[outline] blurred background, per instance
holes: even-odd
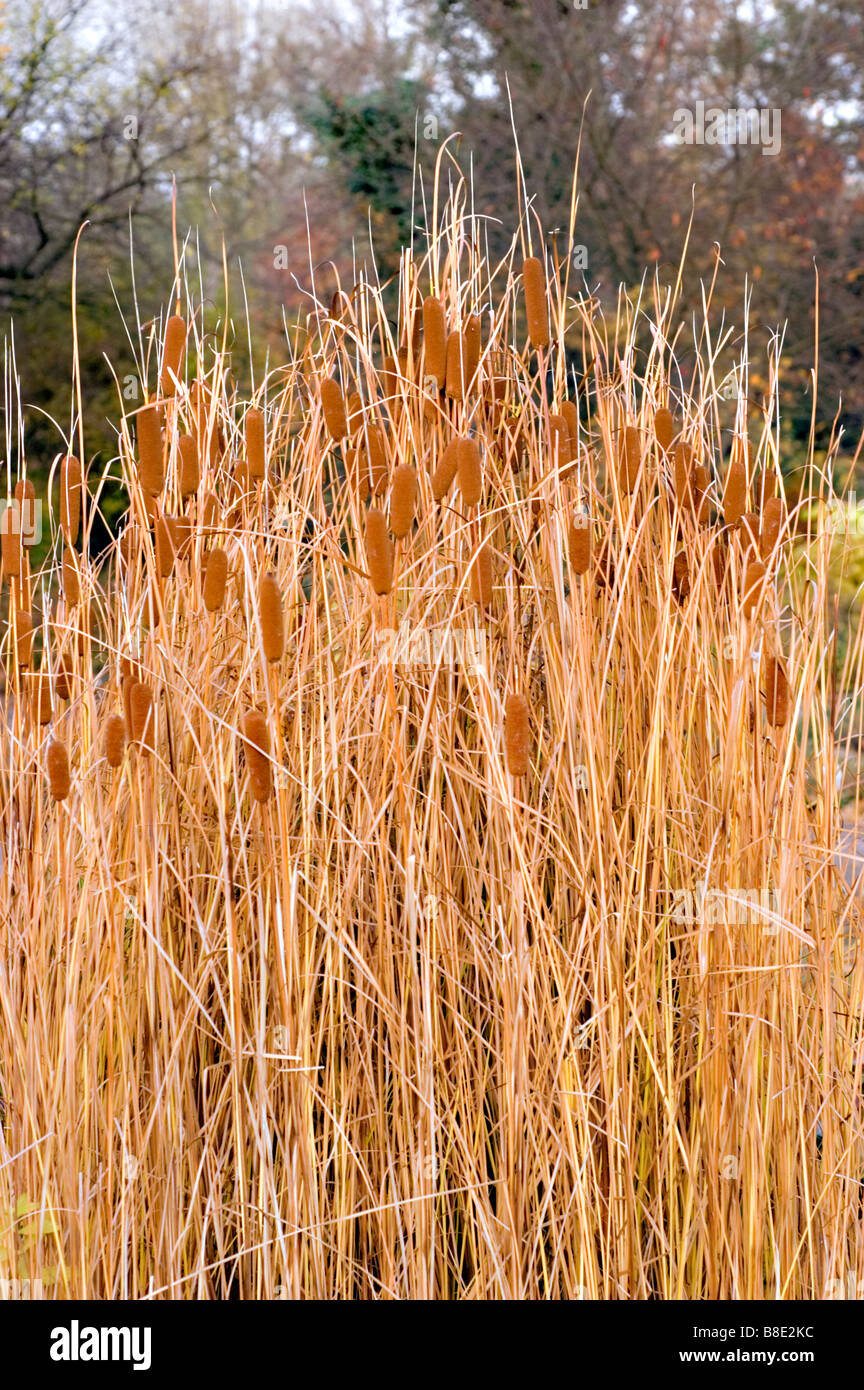
[[[582,130],[576,240],[582,247],[579,286],[614,304],[620,286],[637,289],[645,273],[673,284],[693,211],[682,308],[697,311],[715,275],[714,308],[740,351],[746,296],[756,357],[777,330],[784,334],[785,466],[794,467],[810,428],[817,274],[820,336],[818,434],[824,444],[838,413],[850,446],[864,422],[862,104],[864,25],[860,0],[789,0],[785,3],[654,0],[324,0],[183,0],[6,0],[0,6],[0,337],[5,343],[4,454],[10,461],[22,430],[28,465],[37,476],[64,447],[71,416],[71,288],[75,240],[84,221],[77,262],[78,327],[89,464],[112,458],[118,391],[107,362],[136,392],[138,324],[168,311],[173,276],[172,189],[175,185],[179,242],[193,228],[186,266],[202,293],[212,329],[224,321],[223,242],[230,283],[228,334],[238,381],[248,372],[247,301],[257,359],[279,360],[286,318],[303,311],[311,288],[326,305],[339,282],[349,290],[361,266],[392,278],[400,245],[419,235],[435,162],[444,141],[473,181],[473,206],[486,222],[490,256],[506,252],[519,216],[515,128],[527,185],[550,241],[567,239],[574,163]],[[779,112],[780,148],[773,154],[754,144],[678,143],[675,112],[697,104]],[[20,381],[20,413],[10,386],[13,359]]]

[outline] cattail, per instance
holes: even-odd
[[[281,590],[277,576],[272,571],[262,575],[259,587],[259,615],[264,653],[268,662],[272,663],[281,659],[284,653],[285,633]]]
[[[372,495],[375,496],[385,489],[387,477],[387,459],[385,437],[383,429],[377,425],[370,425],[366,432],[366,448],[369,476]]]
[[[205,561],[203,580],[203,601],[208,612],[214,612],[220,609],[224,603],[228,571],[228,558],[225,550],[218,546],[210,550]]]
[[[41,671],[29,675],[27,687],[31,712],[34,719],[38,724],[43,725],[51,721],[53,710],[53,690],[50,676],[47,672]]]
[[[145,491],[155,497],[161,492],[164,485],[164,474],[162,448],[162,437],[159,414],[155,405],[150,404],[142,408],[138,413],[137,431],[139,463],[138,473],[140,484]]]
[[[62,564],[62,582],[64,598],[68,606],[73,606],[79,603],[81,598],[81,592],[80,579],[75,552],[67,548],[64,548]]]
[[[760,519],[758,513],[754,511],[742,513],[740,524],[740,529],[744,553],[759,551]]]
[[[354,391],[348,398],[346,414],[349,435],[354,436],[362,428],[364,413],[363,401],[358,391]]]
[[[81,511],[82,474],[80,462],[73,456],[67,456],[60,465],[60,520],[62,532],[68,545],[73,546],[77,540],[80,525]]]
[[[399,398],[399,370],[396,358],[391,355],[385,355],[381,376],[381,382],[386,400],[390,407],[391,411],[394,410]]]
[[[334,441],[338,443],[348,434],[348,425],[344,398],[339,382],[333,377],[324,380],[321,385],[320,395],[325,424],[329,434]]]
[[[375,594],[381,596],[389,593],[392,587],[393,577],[393,551],[384,516],[377,508],[370,507],[366,515],[366,556],[368,573]]]
[[[169,520],[166,516],[160,515],[157,520],[154,535],[156,567],[160,578],[164,579],[169,577],[173,570],[175,555],[175,547]]]
[[[431,485],[433,496],[437,502],[441,502],[449,491],[457,472],[460,439],[454,438],[447,444],[431,480]]]
[[[160,393],[163,397],[170,398],[174,397],[176,392],[176,380],[179,380],[186,340],[187,328],[185,320],[178,315],[172,315],[166,322],[160,383]]]
[[[473,601],[484,610],[491,606],[493,594],[493,560],[490,546],[487,542],[478,551],[474,558],[471,568],[471,592]]]
[[[463,335],[457,331],[450,334],[447,339],[446,346],[445,390],[447,397],[460,403],[464,398],[466,381],[465,360],[465,349]]]
[[[694,504],[693,451],[690,443],[682,439],[676,446],[674,452],[674,479],[675,495],[681,508],[693,510]]]
[[[783,518],[783,505],[781,499],[774,497],[765,502],[762,513],[759,543],[761,557],[763,561],[767,561],[773,553],[779,537]]]
[[[470,315],[466,322],[463,337],[463,352],[464,378],[466,389],[475,380],[479,365],[482,347],[482,336],[481,323],[479,315]]]
[[[748,559],[745,571],[743,590],[742,609],[745,618],[750,618],[761,599],[762,590],[766,574],[765,566],[758,558],[752,557]]]
[[[578,513],[570,523],[568,531],[568,551],[571,570],[577,575],[585,574],[590,567],[592,547],[592,531],[589,516],[585,513]]]
[[[155,747],[155,709],[152,692],[146,684],[140,681],[134,681],[129,692],[129,707],[131,731],[131,741],[151,750]]]
[[[722,589],[725,584],[729,567],[729,547],[721,533],[718,537],[713,549],[713,562],[715,577],[718,587]]]
[[[141,621],[145,628],[152,630],[160,626],[162,619],[162,612],[160,604],[160,585],[158,575],[151,577],[144,594],[144,602],[142,610]]]
[[[546,294],[546,281],[543,263],[537,257],[529,257],[523,261],[523,284],[528,334],[532,346],[536,349],[547,348],[549,341],[549,324]]]
[[[186,516],[166,516],[165,520],[170,532],[175,553],[178,559],[186,559],[191,549],[193,536],[192,519]]]
[[[201,526],[205,533],[214,531],[217,527],[220,509],[219,500],[212,491],[208,491],[204,498],[201,513]]]
[[[0,515],[0,554],[5,575],[11,579],[20,577],[23,563],[23,549],[21,533],[20,516],[17,507],[6,504]]]
[[[31,612],[25,609],[18,608],[15,613],[16,649],[16,662],[19,667],[28,667],[32,657],[34,631]]]
[[[549,427],[553,461],[556,456],[560,466],[570,461],[570,431],[566,417],[561,414],[549,413]]]
[[[257,408],[252,407],[247,410],[244,423],[245,442],[246,456],[251,477],[257,481],[263,480],[266,474],[265,453],[265,422],[263,413]]]
[[[190,435],[180,435],[178,441],[179,465],[179,489],[181,497],[185,498],[197,492],[200,482],[200,467],[198,451],[195,439]]]
[[[482,497],[482,468],[479,450],[476,439],[471,436],[460,438],[457,443],[457,461],[460,490],[465,506],[477,505]]]
[[[390,509],[390,530],[397,539],[403,539],[409,534],[415,517],[418,486],[417,472],[413,465],[405,463],[397,467],[393,474]]]
[[[59,699],[66,701],[71,699],[72,688],[74,680],[74,670],[71,658],[62,653],[58,658],[55,665],[54,687],[55,693]]]
[[[619,453],[619,477],[621,485],[624,491],[629,493],[635,489],[638,478],[641,460],[641,443],[638,429],[634,426],[627,426],[624,431]]]
[[[670,450],[675,434],[675,422],[672,414],[666,407],[661,407],[655,412],[654,421],[654,430],[657,443],[664,454]]]
[[[766,679],[765,698],[768,722],[774,727],[782,727],[786,723],[788,716],[789,693],[788,682],[782,662],[774,656],[769,656],[766,663]]]
[[[573,462],[578,456],[578,449],[580,425],[579,408],[573,400],[566,400],[561,404],[560,413],[566,422],[569,440],[569,446],[567,462]]]
[[[441,300],[434,296],[429,296],[423,301],[422,312],[426,377],[435,377],[439,392],[446,382],[447,360],[445,311]]]
[[[126,739],[126,728],[123,717],[115,713],[108,716],[105,722],[104,735],[104,745],[106,761],[110,767],[115,769],[121,765],[124,755]]]
[[[268,801],[272,793],[272,767],[270,759],[270,733],[268,723],[264,714],[257,710],[251,710],[244,715],[242,723],[242,734],[251,795],[256,802],[261,803]]]
[[[730,459],[723,496],[723,510],[724,520],[727,526],[736,527],[745,513],[747,500],[747,472],[745,463],[740,451],[735,448]]]
[[[512,694],[507,698],[505,712],[505,742],[507,767],[513,777],[521,777],[526,774],[529,764],[530,742],[530,710],[527,698],[520,694]]]
[[[46,747],[46,764],[50,795],[55,802],[64,801],[68,795],[70,790],[70,775],[68,755],[66,745],[55,737],[51,737]]]
[[[21,536],[23,545],[28,547],[35,546],[37,539],[37,529],[34,524],[35,518],[35,500],[36,496],[34,484],[28,479],[21,479],[16,483],[14,496],[19,505],[21,520]]]

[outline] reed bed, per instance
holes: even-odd
[[[0,756],[0,1276],[41,1280],[46,1297],[818,1299],[864,1275],[861,908],[838,856],[841,745],[859,737],[862,644],[857,630],[840,660],[824,517],[836,444],[810,461],[799,496],[784,493],[776,406],[780,363],[763,363],[764,391],[721,392],[720,362],[734,350],[729,328],[679,323],[674,292],[644,291],[605,317],[524,218],[506,261],[490,266],[462,184],[436,207],[424,252],[404,252],[398,287],[367,279],[313,307],[278,363],[243,396],[181,273],[163,329],[144,330],[138,407],[118,391],[117,458],[131,506],[108,554],[90,554],[104,474],[87,466],[83,421],[77,415],[45,505],[53,546],[42,570],[4,533],[6,710]]]

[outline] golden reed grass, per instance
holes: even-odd
[[[864,971],[856,862],[843,837],[860,834],[854,751],[863,737],[864,647],[853,608],[846,632],[834,576],[854,555],[851,536],[829,534],[830,477],[843,441],[813,430],[800,502],[783,489],[774,347],[744,362],[719,347],[707,292],[704,322],[683,321],[663,275],[609,309],[573,290],[556,255],[488,268],[463,187],[439,203],[440,222],[382,290],[372,276],[302,307],[281,352],[251,333],[255,391],[222,347],[215,311],[184,282],[180,297],[209,346],[197,379],[187,383],[186,331],[166,320],[157,398],[128,416],[118,399],[119,462],[90,457],[86,392],[80,462],[45,501],[45,561],[18,549],[5,572],[0,807],[0,1278],[13,1277],[4,1215],[27,1193],[54,1228],[26,1250],[27,1273],[54,1298],[816,1300],[862,1265]],[[702,891],[774,895],[773,921],[713,922],[675,907]],[[82,533],[118,466],[131,499],[120,540],[98,555]],[[713,390],[733,373],[750,384],[746,402]]]

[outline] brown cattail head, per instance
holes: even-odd
[[[77,540],[80,525],[81,511],[82,473],[80,462],[73,456],[67,456],[60,465],[60,519],[62,531],[67,544],[73,546]]]
[[[111,768],[116,768],[120,766],[123,760],[126,740],[126,727],[123,717],[117,713],[113,713],[105,720],[104,737],[104,746],[106,761]]]
[[[619,450],[619,478],[622,489],[626,492],[631,492],[635,489],[638,478],[641,461],[641,442],[638,428],[634,426],[627,426],[624,430]]]
[[[765,567],[761,560],[751,555],[747,562],[745,571],[742,595],[742,610],[745,618],[750,618],[761,601],[766,572]]]
[[[566,417],[562,414],[549,413],[549,428],[552,452],[552,458],[550,462],[557,459],[559,465],[564,465],[570,461],[570,431]]]
[[[457,462],[459,478],[459,487],[465,506],[475,506],[482,498],[482,468],[479,450],[476,439],[469,436],[458,439],[457,445]]]
[[[760,521],[758,512],[753,511],[743,513],[740,520],[740,529],[742,546],[745,554],[753,553],[758,554],[759,549]]]
[[[70,775],[68,755],[66,745],[57,738],[52,736],[48,742],[46,750],[46,765],[50,794],[53,800],[57,802],[67,799],[70,789]]]
[[[493,561],[491,548],[488,542],[481,546],[474,558],[471,568],[471,594],[473,601],[485,610],[491,607],[493,595]]]
[[[281,659],[284,653],[285,635],[281,588],[276,573],[269,572],[262,575],[259,586],[259,615],[264,653],[268,662],[272,663]]]
[[[252,407],[246,412],[245,423],[245,444],[247,460],[251,477],[256,481],[263,480],[266,472],[265,453],[265,422],[263,414],[259,409]]]
[[[566,400],[561,404],[560,413],[566,422],[569,439],[569,448],[566,461],[571,462],[577,459],[580,427],[580,420],[578,407],[574,401]]]
[[[770,498],[765,502],[762,513],[759,540],[760,553],[763,562],[767,562],[773,553],[778,541],[783,520],[783,504],[780,498]]]
[[[152,692],[146,684],[140,681],[133,681],[128,695],[131,732],[131,740],[145,748],[152,750],[155,746],[155,709]]]
[[[206,533],[216,530],[219,522],[220,506],[218,498],[212,491],[207,491],[203,501],[201,513],[201,529]]]
[[[8,579],[17,579],[21,575],[23,559],[23,548],[21,530],[21,521],[19,509],[15,505],[4,504],[0,516],[0,552],[4,572]]]
[[[74,606],[80,602],[81,596],[80,576],[78,566],[76,553],[68,548],[64,548],[62,564],[62,582],[64,599],[67,605]]]
[[[439,391],[444,387],[447,374],[446,324],[444,307],[440,299],[434,296],[429,296],[423,301],[422,311],[423,331],[426,377],[435,377]]]
[[[249,779],[250,793],[255,801],[262,804],[269,800],[273,790],[272,769],[270,758],[270,732],[266,716],[259,710],[250,710],[244,715],[242,723],[242,734],[244,750]]]
[[[138,412],[137,427],[139,466],[138,470],[139,480],[143,489],[152,496],[156,496],[163,490],[164,482],[162,435],[158,408],[151,404],[144,407]]]
[[[458,468],[459,438],[454,438],[447,444],[431,480],[431,485],[433,496],[437,502],[441,502],[451,487]]]
[[[661,407],[655,412],[654,421],[654,430],[657,443],[664,454],[670,450],[676,432],[674,418],[671,412],[665,407]]]
[[[208,612],[214,612],[221,608],[224,603],[228,571],[228,558],[224,549],[218,546],[209,551],[205,561],[203,580],[203,601]]]
[[[682,509],[691,510],[695,507],[693,452],[691,444],[685,440],[680,440],[674,449],[674,486],[676,499]]]
[[[513,777],[523,777],[528,770],[530,750],[530,709],[527,698],[521,694],[512,694],[507,698],[505,712],[505,742],[507,767]]]
[[[170,532],[175,554],[178,559],[186,559],[190,553],[193,536],[192,517],[181,515],[179,516],[166,516],[165,520]]]
[[[377,508],[370,507],[366,515],[365,535],[367,568],[374,593],[380,596],[390,593],[393,580],[393,548],[384,516]]]
[[[747,471],[743,455],[739,449],[733,449],[727,473],[723,497],[723,512],[725,524],[732,527],[737,527],[746,510],[747,500]]]
[[[157,519],[154,533],[155,553],[157,571],[161,579],[169,577],[173,570],[175,555],[175,544],[168,518],[161,514]]]
[[[592,531],[590,519],[587,513],[582,512],[578,514],[571,520],[568,531],[568,547],[570,566],[573,572],[577,575],[585,574],[590,567],[592,547]]]
[[[413,465],[405,463],[397,467],[393,474],[390,507],[390,530],[397,539],[404,539],[409,533],[415,518],[418,487],[417,473]]]
[[[31,612],[19,607],[15,612],[16,650],[16,661],[18,666],[23,668],[29,666],[32,656],[34,630]]]
[[[769,656],[766,662],[765,685],[765,698],[768,722],[775,727],[782,727],[787,721],[788,716],[789,694],[788,682],[782,662],[774,656]]]
[[[40,671],[28,675],[27,687],[31,714],[36,722],[41,725],[47,724],[52,718],[54,702],[52,684],[49,672]]]
[[[447,339],[446,346],[446,361],[445,384],[446,395],[451,399],[461,402],[464,398],[466,385],[465,352],[463,335],[455,330]]]
[[[523,285],[528,333],[532,346],[536,349],[546,348],[549,343],[549,323],[547,302],[545,269],[542,262],[536,257],[528,257],[523,263]]]
[[[179,464],[179,489],[181,497],[185,498],[197,492],[200,482],[200,467],[197,444],[193,436],[184,434],[179,437],[178,442]]]
[[[699,525],[706,525],[710,518],[710,497],[711,475],[710,470],[705,464],[696,464],[693,471],[693,487],[697,521]]]
[[[332,439],[338,443],[348,434],[348,424],[344,398],[340,384],[336,379],[331,377],[324,380],[321,385],[321,403],[326,427]]]
[[[160,394],[166,398],[173,398],[176,393],[176,382],[180,377],[187,333],[186,321],[180,315],[172,315],[166,322],[160,382]]]

